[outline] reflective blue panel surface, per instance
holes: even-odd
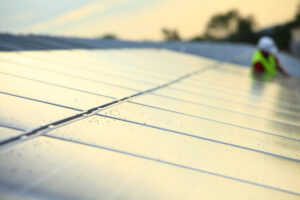
[[[238,145],[241,147],[247,147],[256,150],[286,156],[300,160],[300,148],[298,148],[300,141],[294,140],[291,138],[284,138],[279,135],[271,134],[264,132],[260,132],[257,130],[253,130],[232,125],[229,124],[219,123],[213,120],[207,120],[206,118],[196,117],[168,111],[131,103],[125,103],[103,111],[103,114],[128,120],[138,122],[142,124],[163,128],[169,130],[168,132],[177,131],[182,134],[185,134],[193,136],[200,136],[195,138],[196,139],[216,140],[216,142],[224,142],[230,144],[229,146]],[[155,116],[161,116],[158,118]]]
[[[262,194],[266,199],[298,199],[298,196],[272,189],[265,188],[212,174],[194,169],[185,168],[180,165],[176,166],[172,163],[168,163],[156,158],[152,159],[135,155],[131,155],[124,152],[111,151],[112,149],[95,148],[59,140],[40,137],[0,152],[0,158],[7,162],[0,162],[0,186],[2,194],[25,197],[48,199],[58,198],[59,199],[97,199],[100,197],[104,199],[196,199],[204,198],[207,199],[218,199],[222,198],[231,199],[238,199],[243,196],[250,196],[254,198],[260,198]],[[211,156],[207,165],[213,165],[218,157]],[[256,173],[262,180],[265,178],[262,173]],[[260,163],[261,167],[264,162],[263,158]],[[165,149],[157,149],[159,153]],[[215,188],[219,188],[217,193]],[[235,192],[231,192],[234,187]],[[277,163],[273,163],[275,167]]]
[[[0,140],[2,140],[16,135],[20,133],[21,132],[20,130],[16,130],[11,128],[4,127],[0,125]]]
[[[27,79],[23,79],[18,77],[6,75],[4,74],[0,74],[0,91],[32,98],[39,99],[49,102],[61,105],[83,109],[86,109],[107,103],[113,100],[113,98],[109,98],[104,96],[100,96],[95,94],[85,93],[67,88],[63,87],[59,87],[52,85],[40,82],[35,82]]]
[[[108,83],[107,84],[100,81],[95,81],[83,78],[80,78],[66,75],[59,72],[46,71],[42,69],[34,68],[26,66],[19,64],[15,64],[3,62],[0,61],[0,69],[3,73],[29,79],[37,81],[41,81],[62,86],[90,92],[103,95],[120,98],[132,94],[134,94],[137,90],[124,86],[116,85]]]
[[[300,109],[298,89],[291,84],[295,79],[277,79],[270,83],[255,82],[249,78],[249,69],[239,66],[161,49],[131,49],[83,50],[63,50],[10,52],[0,53],[0,198],[15,199],[186,199],[300,199]]]
[[[76,111],[47,104],[33,101],[12,96],[3,94],[0,94],[0,123],[6,125],[18,128],[25,129],[29,129],[36,128],[42,125],[62,119],[70,116],[76,114]]]
[[[263,119],[255,118],[221,110],[203,106],[188,102],[184,102],[179,100],[168,98],[158,96],[149,94],[148,96],[144,95],[133,100],[136,102],[141,103],[161,108],[193,115],[203,117],[212,120],[216,120],[221,122],[228,123],[257,130],[263,131],[288,137],[296,139],[300,139],[300,127],[294,126],[290,126],[289,124],[285,124]]]
[[[201,85],[202,86],[184,84],[183,82],[179,82],[179,83],[174,84],[169,87],[170,89],[183,91],[187,93],[193,94],[213,99],[219,99],[224,101],[231,102],[238,104],[247,105],[254,107],[260,108],[263,110],[272,110],[276,111],[289,113],[293,114],[300,115],[300,109],[297,109],[297,106],[289,104],[284,101],[276,101],[276,98],[272,100],[267,99],[267,100],[260,97],[261,96],[246,95],[242,95],[230,92],[225,91],[221,91],[220,89],[213,88],[209,86]]]
[[[153,93],[167,98],[171,98],[180,100],[184,102],[189,102],[194,103],[201,106],[213,108],[217,110],[223,110],[226,112],[230,112],[237,113],[241,115],[245,115],[250,116],[254,118],[261,118],[279,121],[279,122],[288,123],[294,125],[300,125],[300,115],[283,112],[272,110],[265,110],[258,107],[244,105],[242,104],[238,104],[234,102],[226,101],[218,99],[185,92],[185,91],[164,88]]]

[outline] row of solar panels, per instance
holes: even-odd
[[[299,199],[300,177],[300,148],[300,107],[297,95],[293,90],[275,83],[265,84],[250,81],[248,69],[232,65],[164,50],[140,49],[129,50],[89,50],[6,52],[0,53],[0,120],[2,145],[0,151],[0,194],[5,197],[21,196],[25,198],[74,199],[240,199]],[[75,120],[66,120],[70,117],[102,105],[106,105],[90,115],[83,116]],[[48,123],[47,131],[39,131],[39,127]],[[55,122],[64,119],[60,125],[55,127]],[[33,133],[28,137],[20,137],[25,133]],[[14,140],[10,140],[11,136],[21,136]]]
[[[0,51],[36,50],[75,49],[99,49],[132,48],[162,48],[182,52],[189,54],[205,57],[222,61],[228,61],[249,67],[253,51],[254,52],[256,47],[254,45],[233,43],[222,43],[200,42],[162,42],[140,41],[131,41],[121,40],[103,39],[81,38],[76,38],[40,35],[17,35],[0,33]],[[299,68],[300,64],[299,60],[285,53],[281,52],[278,55],[281,63],[289,73],[296,77],[300,77],[300,70]]]

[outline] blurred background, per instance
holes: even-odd
[[[18,0],[1,0],[0,5],[0,31],[3,33],[26,34],[39,34],[84,37],[136,40],[146,40],[155,41],[166,40],[203,41],[228,41],[235,42],[256,43],[257,39],[262,35],[269,35],[274,38],[279,48],[286,51],[299,55],[296,43],[299,43],[300,28],[300,0],[229,0],[225,1],[219,0],[191,0],[187,1],[183,0],[66,0],[26,0],[22,1]]]
[[[300,0],[229,0],[225,1],[219,0],[191,0],[187,1],[181,0],[70,0],[28,0],[24,1],[14,0],[1,0],[0,5],[0,33],[63,36],[74,37],[114,39],[137,41],[188,41],[199,42],[206,41],[256,44],[258,39],[264,35],[271,36],[276,42],[279,49],[300,58]]]

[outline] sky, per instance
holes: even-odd
[[[232,9],[238,9],[243,16],[253,15],[257,23],[257,29],[267,27],[290,20],[294,17],[300,0],[0,0],[0,32],[19,33],[26,33],[57,35],[84,37],[100,37],[106,34],[114,34],[122,39],[137,40],[158,40],[162,39],[161,28],[177,29],[182,37],[187,39],[200,34],[204,31],[206,25],[210,18],[215,14],[224,13]]]

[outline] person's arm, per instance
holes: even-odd
[[[276,67],[279,72],[284,76],[287,77],[291,77],[291,76],[281,65],[278,59],[276,58],[275,57],[276,61]]]

